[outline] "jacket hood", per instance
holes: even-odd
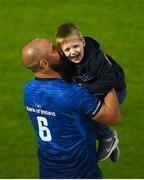
[[[97,41],[90,37],[84,37],[86,42],[86,49],[90,50],[94,48],[97,49],[101,48],[100,47],[100,45]]]
[[[80,64],[84,62],[85,62],[86,59],[90,56],[91,56],[92,53],[95,52],[100,49],[100,44],[95,40],[90,37],[84,37],[86,43],[84,49],[84,56],[83,60],[78,64]]]

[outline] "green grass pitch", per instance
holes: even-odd
[[[123,67],[126,73],[127,87],[128,92],[127,99],[121,107],[122,116],[122,120],[120,125],[116,127],[120,140],[120,148],[121,152],[119,161],[116,163],[111,163],[109,159],[99,164],[103,172],[104,178],[144,178],[144,122],[144,98],[143,94],[144,90],[144,54],[143,50],[144,46],[144,25],[143,21],[144,17],[144,4],[143,0],[69,0],[57,0],[53,1],[49,0],[0,0],[0,53],[1,57],[0,66],[0,77],[1,81],[0,90],[0,178],[38,178],[38,169],[36,137],[33,129],[24,108],[23,101],[23,84],[33,77],[33,74],[22,66],[21,59],[21,49],[26,43],[35,38],[48,38],[55,43],[55,37],[56,28],[61,24],[67,22],[73,22],[78,25],[85,36],[91,36],[99,41],[104,51],[112,55]]]

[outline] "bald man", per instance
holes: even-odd
[[[102,178],[101,172],[97,164],[96,149],[96,134],[94,126],[94,120],[108,124],[119,124],[120,114],[117,98],[114,90],[111,90],[105,98],[103,103],[97,98],[92,96],[86,89],[74,84],[65,82],[59,73],[63,64],[57,50],[48,39],[35,39],[29,43],[23,48],[22,53],[23,65],[34,72],[35,78],[31,80],[25,85],[24,92],[24,100],[25,106],[36,133],[38,141],[38,150],[39,166],[40,178],[45,179],[70,179],[74,178],[78,179],[85,178],[85,179],[92,178],[90,179]]]

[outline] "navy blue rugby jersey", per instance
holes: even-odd
[[[101,173],[97,165],[96,152],[96,142],[95,144],[96,135],[94,127],[94,121],[91,120],[92,117],[97,114],[101,107],[101,101],[95,97],[94,97],[85,89],[78,85],[66,82],[60,79],[45,79],[35,78],[27,83],[24,88],[24,100],[25,106],[31,120],[37,136],[38,142],[38,151],[40,167],[40,174],[41,178],[101,178]]]

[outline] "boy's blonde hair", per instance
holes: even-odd
[[[59,27],[56,34],[56,42],[58,46],[59,46],[68,41],[72,39],[73,38],[77,38],[75,37],[82,39],[83,39],[83,37],[78,27],[73,23],[66,23],[60,26]]]

